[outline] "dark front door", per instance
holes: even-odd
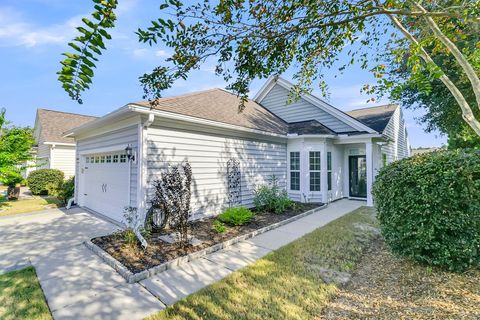
[[[366,189],[366,156],[349,156],[349,193],[350,197],[355,197],[366,198],[367,194]]]

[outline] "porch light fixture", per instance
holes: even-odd
[[[131,161],[135,161],[135,155],[132,148],[130,144],[129,143],[125,149],[125,153],[126,155],[128,160]]]

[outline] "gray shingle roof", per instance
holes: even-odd
[[[308,121],[303,121],[291,123],[288,124],[288,133],[291,134],[305,135],[308,134],[335,134],[335,132],[326,127],[316,120],[306,120]]]
[[[95,119],[97,117],[78,114],[57,111],[44,109],[37,109],[38,122],[37,125],[39,125],[41,129],[39,133],[40,135],[39,140],[45,142],[74,143],[74,139],[64,137],[64,132],[65,132]]]
[[[349,115],[355,118],[364,124],[376,131],[382,133],[390,120],[395,111],[399,106],[395,104],[388,104],[390,105],[385,105],[367,108],[357,109],[351,111],[345,112]]]
[[[171,97],[162,98],[155,101],[153,108],[157,110],[165,111],[194,117],[230,124],[277,134],[286,134],[288,131],[288,126],[284,121],[261,106],[252,100],[248,100],[245,105],[245,109],[241,112],[238,111],[240,100],[236,95],[221,89],[216,88],[208,90]],[[142,101],[134,104],[146,107],[152,107],[148,101]]]

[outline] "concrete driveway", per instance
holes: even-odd
[[[110,233],[119,227],[98,218],[79,208],[63,212],[57,209],[31,214],[0,218],[0,272],[7,270],[13,266],[20,267],[31,263],[35,268],[54,319],[140,319],[147,315],[163,309],[164,305],[139,284],[127,285],[122,277],[83,245],[83,241],[102,235]]]

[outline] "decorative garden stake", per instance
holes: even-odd
[[[228,195],[229,207],[233,207],[241,203],[241,180],[240,163],[238,159],[232,158],[227,161],[227,175],[228,191]]]

